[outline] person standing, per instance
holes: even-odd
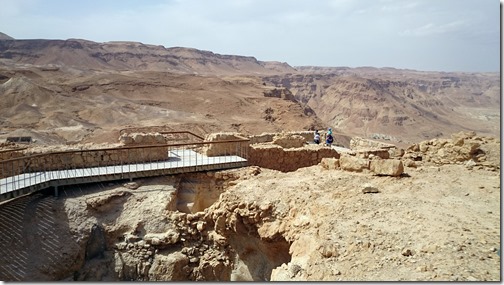
[[[332,128],[328,128],[327,135],[331,135],[332,137]]]
[[[330,147],[331,147],[331,146],[333,142],[333,138],[332,133],[330,135],[329,131],[326,137],[326,145]]]
[[[320,135],[318,130],[316,130],[314,136],[314,140],[315,144],[320,144]]]

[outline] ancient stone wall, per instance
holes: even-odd
[[[124,145],[144,145],[161,144],[165,144],[167,143],[167,139],[166,137],[159,133],[126,133],[128,134],[123,134],[119,137],[119,141]]]
[[[317,147],[309,148],[309,147],[285,149],[277,145],[267,144],[256,144],[249,147],[249,165],[259,166],[284,172],[288,172],[293,171],[299,168],[315,165],[321,162],[322,158],[330,157],[339,158],[339,153],[335,150],[328,147]]]
[[[208,144],[203,147],[202,153],[209,157],[213,156],[232,155],[246,156],[247,150],[249,143],[248,141],[245,141],[241,143],[234,142],[226,143],[222,143]],[[237,140],[244,140],[247,138],[237,133],[214,133],[209,135],[205,139],[205,141],[216,142],[216,141]]]
[[[24,156],[25,155],[21,152],[23,151],[11,150],[7,150],[5,151],[0,151],[0,161],[16,158]]]
[[[360,137],[353,137],[350,141],[350,148],[353,150],[365,149],[369,149],[384,148],[384,149],[395,148],[395,145],[390,144],[371,140],[362,138]]]
[[[167,147],[152,147],[147,149],[142,148],[122,149],[112,149],[90,150],[63,152],[28,156],[11,162],[4,162],[2,165],[2,171],[0,174],[0,178],[12,176],[13,172],[17,174],[20,172],[31,172],[46,171],[62,169],[71,169],[89,167],[118,165],[132,163],[137,163],[141,162],[166,160],[168,151]]]
[[[424,164],[424,163],[442,165],[442,164],[465,163],[469,166],[473,165],[477,165],[496,170],[500,169],[500,151],[499,153],[500,140],[495,138],[478,136],[475,132],[461,132],[452,134],[451,139],[434,139],[414,144],[409,147],[403,157],[409,164],[413,161]]]
[[[296,135],[302,136],[305,140],[306,142],[310,142],[313,141],[313,132],[311,131],[301,131],[297,132],[291,131],[293,132],[277,133],[263,133],[259,135],[255,135],[247,137],[250,139],[250,144],[273,142],[276,136],[287,135],[287,136]]]

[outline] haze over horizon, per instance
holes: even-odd
[[[119,41],[131,41],[168,47],[179,46],[211,51],[215,53],[250,56],[262,61],[277,61],[286,62],[292,66],[341,66],[356,67],[365,66],[432,71],[495,72],[500,71],[500,2],[493,0],[417,0],[413,1],[395,0],[336,0],[310,1],[221,0],[217,1],[190,0],[118,1],[3,0],[0,12],[0,31],[16,39],[58,39],[79,38],[98,42]]]

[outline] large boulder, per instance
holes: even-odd
[[[370,162],[370,170],[376,174],[383,175],[395,176],[399,176],[403,173],[404,169],[404,168],[403,164],[401,160],[391,159],[375,159]]]
[[[321,159],[320,165],[325,169],[338,169],[340,166],[339,159],[331,157],[325,157]]]
[[[345,154],[341,154],[339,161],[340,167],[342,170],[349,171],[361,172],[365,169],[369,169],[369,160],[362,158]]]

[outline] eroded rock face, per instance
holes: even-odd
[[[148,272],[148,281],[184,281],[189,279],[189,272],[185,268],[189,263],[189,258],[181,252],[166,253],[158,252],[154,258],[152,266]]]

